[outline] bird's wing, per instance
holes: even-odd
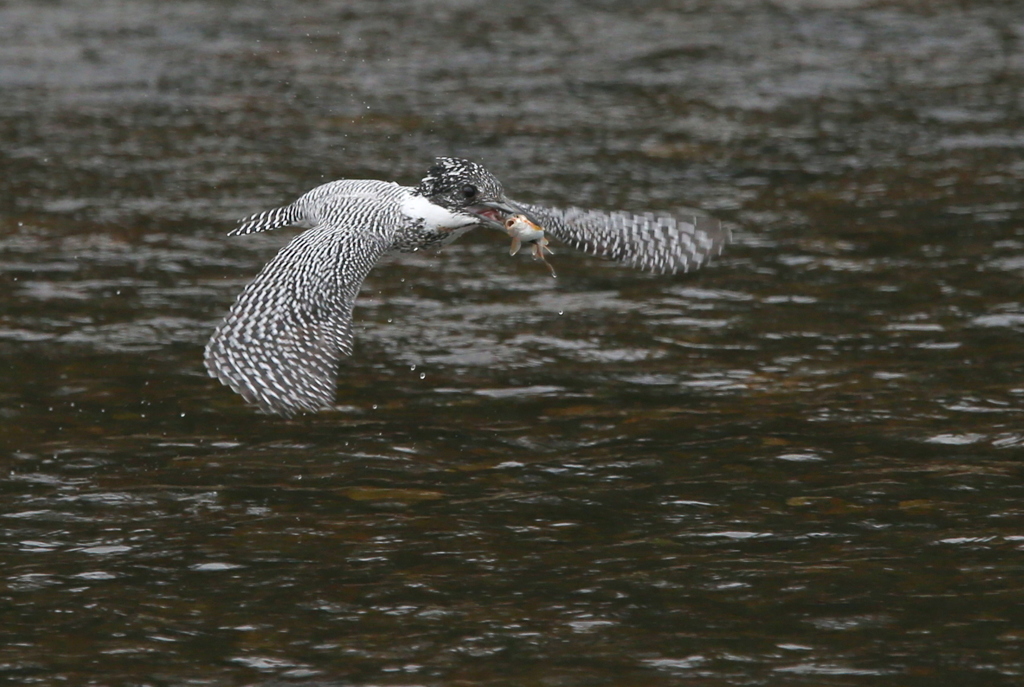
[[[730,238],[729,231],[715,218],[693,215],[677,217],[647,213],[604,212],[574,208],[561,209],[527,204],[518,204],[537,218],[547,234],[578,250],[619,261],[636,268],[662,273],[672,273],[696,269],[721,252]]]
[[[259,232],[268,231],[287,226],[302,225],[308,226],[305,208],[298,201],[287,206],[279,207],[252,215],[239,221],[239,226],[227,235],[236,236]]]
[[[390,248],[390,235],[368,229],[395,219],[364,212],[349,220],[336,217],[300,234],[284,247],[242,292],[225,319],[216,329],[205,350],[205,361],[208,373],[265,411],[285,415],[321,409],[335,400],[336,366],[340,356],[352,354],[352,310],[362,282],[379,257]]]

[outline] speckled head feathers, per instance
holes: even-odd
[[[485,201],[499,200],[505,196],[501,183],[480,164],[460,158],[438,157],[419,185],[417,192],[436,204],[452,210],[458,210]]]

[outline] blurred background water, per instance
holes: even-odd
[[[878,0],[424,1],[0,0],[0,573],[0,676],[18,684],[137,685],[1018,685],[1024,670],[1024,369],[1019,352],[1024,320],[1024,6],[1019,2]],[[737,240],[713,266],[675,278],[639,273],[556,247],[557,281],[538,262],[510,257],[502,237],[479,231],[441,253],[390,256],[369,277],[356,310],[357,355],[342,362],[337,410],[289,421],[256,414],[203,372],[201,347],[237,292],[293,233],[226,238],[236,218],[288,202],[318,183],[341,177],[416,182],[435,155],[463,155],[488,165],[515,198],[554,205],[670,212],[696,206],[727,221]]]

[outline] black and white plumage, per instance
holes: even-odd
[[[693,216],[681,218],[653,214],[605,213],[574,208],[560,209],[517,203],[507,198],[498,180],[479,164],[455,158],[439,158],[416,188],[374,180],[338,180],[313,189],[291,204],[248,217],[229,235],[241,235],[295,225],[307,228],[278,253],[243,291],[206,346],[205,360],[208,372],[265,412],[287,415],[320,410],[334,401],[338,359],[353,352],[352,311],[363,280],[381,256],[390,251],[411,251],[446,245],[474,227],[489,226],[505,230],[500,218],[517,212],[526,215],[552,237],[576,249],[616,260],[640,269],[671,273],[696,269],[721,252],[729,234],[716,219]]]

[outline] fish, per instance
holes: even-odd
[[[532,253],[534,258],[543,261],[550,271],[553,278],[557,276],[553,267],[545,258],[545,253],[553,255],[554,253],[548,246],[548,240],[542,227],[536,224],[522,214],[516,214],[507,218],[504,223],[505,228],[512,239],[510,250],[510,255],[516,255],[525,244],[532,244]]]

